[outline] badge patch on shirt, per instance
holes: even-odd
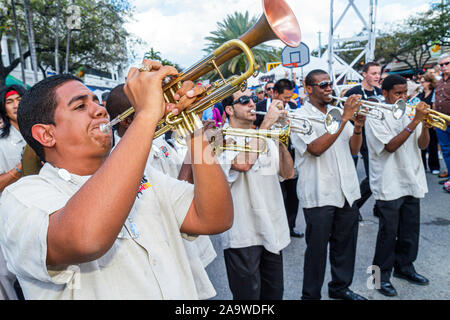
[[[145,176],[146,175],[144,175],[141,181],[141,185],[139,187],[137,195],[137,198],[139,198],[139,195],[142,195],[142,192],[145,190],[150,188],[151,186],[151,184],[150,184]]]
[[[161,146],[161,148],[160,148],[165,156],[166,158],[170,156],[169,152],[166,146]]]

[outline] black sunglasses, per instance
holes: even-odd
[[[333,82],[331,81],[321,81],[320,83],[316,84],[311,84],[311,86],[317,86],[321,89],[324,89],[329,86],[331,89],[333,86]]]
[[[266,89],[267,91],[272,90],[275,88],[273,87],[267,87]]]
[[[439,63],[440,67],[446,66],[450,64],[450,60],[449,62],[440,63],[440,65]]]
[[[233,101],[232,105],[234,105],[238,103],[241,104],[246,105],[251,101],[249,100],[253,100],[254,103],[257,103],[259,101],[257,97],[252,95],[253,96],[248,96],[244,95],[240,97],[237,100]]]

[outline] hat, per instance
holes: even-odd
[[[261,87],[257,87],[259,88],[256,88],[255,92],[256,90],[256,93],[260,93],[264,91],[263,90]]]

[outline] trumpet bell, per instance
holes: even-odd
[[[328,133],[333,134],[334,134],[339,130],[342,120],[342,114],[340,109],[336,108],[331,108],[327,113],[325,119],[325,127]]]
[[[392,111],[392,112],[394,119],[398,120],[401,118],[402,118],[406,111],[407,104],[403,99],[399,99],[394,105]]]

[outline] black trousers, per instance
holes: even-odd
[[[417,257],[418,251],[420,224],[420,200],[411,196],[406,196],[395,200],[389,201],[376,200],[379,211],[379,228],[377,237],[375,253],[373,261],[373,265],[378,266],[381,272],[381,281],[385,282],[389,281],[393,268],[401,272],[406,273],[415,272],[413,264]]]
[[[262,246],[252,246],[243,248],[230,248],[224,250],[224,257],[230,289],[233,295],[233,300],[282,300],[284,287],[283,281],[283,265],[282,254],[275,254],[268,251]]]
[[[426,153],[430,154],[429,155],[428,160],[428,167],[431,171],[436,170],[440,170],[440,165],[438,155],[438,144],[436,132],[434,128],[429,128],[430,140],[429,144],[427,149],[421,151],[422,159],[424,166],[425,170],[427,168]]]
[[[289,179],[284,181],[280,183],[283,195],[284,204],[287,216],[289,228],[291,231],[294,229],[298,211],[299,203],[296,190],[297,186],[298,177],[293,179]]]
[[[363,160],[366,177],[361,181],[360,186],[361,198],[356,201],[356,205],[358,209],[362,207],[367,200],[369,199],[372,194],[370,187],[369,180],[369,161],[368,150],[365,132],[365,128],[363,127],[362,133],[363,137],[363,141],[361,147],[360,152],[362,156]],[[355,166],[356,168],[358,159],[358,157],[354,158]]]
[[[358,210],[354,204],[351,208],[347,202],[346,202],[343,208],[328,206],[305,209],[303,209],[306,222],[306,233],[305,237],[307,246],[305,254],[304,267],[304,274],[302,294],[302,299],[321,299],[321,290],[324,280],[326,265],[328,242],[330,245],[329,256],[331,267],[331,271],[332,281],[328,283],[328,292],[338,292],[347,288],[351,285],[353,279],[355,259],[358,228]]]

